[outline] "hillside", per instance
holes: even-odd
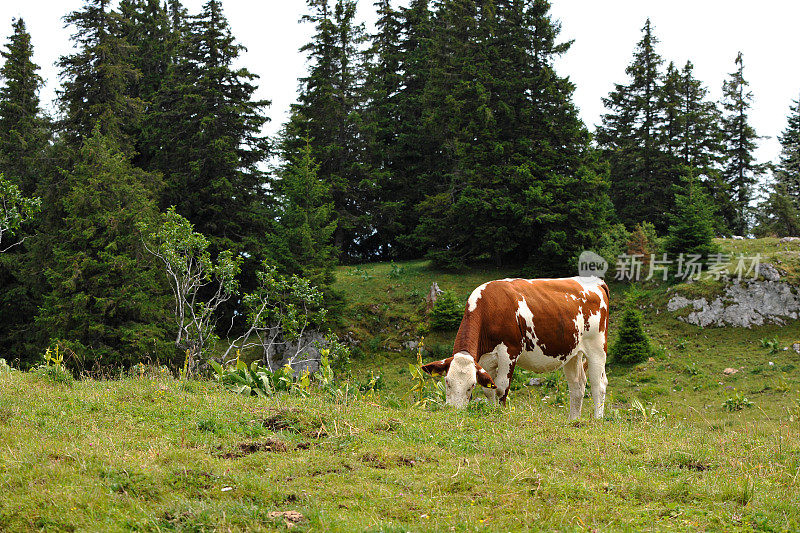
[[[43,374],[0,371],[0,530],[23,531],[418,531],[659,530],[794,531],[800,522],[800,355],[781,349],[800,337],[800,325],[699,329],[663,311],[667,287],[645,285],[638,298],[656,353],[651,361],[632,367],[609,366],[610,393],[606,421],[591,420],[591,399],[586,399],[580,423],[567,423],[567,387],[560,373],[544,377],[541,387],[524,386],[530,375],[518,374],[507,408],[493,408],[476,401],[465,411],[416,406],[407,363],[416,361],[416,353],[401,346],[425,332],[423,297],[432,280],[464,297],[480,282],[516,273],[502,270],[477,270],[457,275],[430,271],[423,262],[340,267],[337,286],[349,303],[341,330],[359,342],[353,361],[354,382],[330,391],[259,398],[236,395],[210,380],[181,381],[158,369],[143,369],[117,381],[78,380],[72,385],[55,382]],[[447,350],[455,332],[427,333],[423,354],[426,359]],[[624,286],[613,284],[611,330],[613,337]],[[376,391],[362,386],[374,375],[382,376]],[[722,371],[729,366],[739,371],[726,377]]]
[[[638,304],[643,313],[645,327],[656,349],[653,360],[634,367],[611,366],[608,373],[613,402],[624,409],[634,397],[685,417],[686,409],[701,409],[714,419],[720,413],[722,403],[732,397],[743,396],[755,402],[754,416],[785,416],[800,389],[800,354],[782,349],[800,341],[800,321],[790,321],[784,325],[767,325],[751,328],[700,328],[678,320],[679,313],[666,313],[666,302],[672,293],[709,297],[719,292],[724,283],[704,280],[689,284],[643,284],[638,292]],[[349,304],[342,331],[360,341],[356,352],[361,358],[354,366],[358,374],[380,373],[390,385],[388,395],[408,381],[405,362],[416,360],[416,353],[406,348],[425,334],[425,359],[450,356],[455,331],[426,332],[424,296],[434,280],[443,289],[451,289],[464,300],[476,286],[488,280],[519,276],[519,272],[509,269],[477,269],[461,274],[444,273],[427,269],[424,261],[339,267],[336,288],[343,292]],[[777,239],[759,239],[740,241],[717,239],[723,253],[731,256],[760,254],[763,262],[771,262],[786,272],[785,278],[794,283],[800,278],[800,243],[782,243]],[[620,303],[628,285],[611,281],[610,341],[615,338]],[[523,390],[512,394],[517,397],[523,394],[541,395],[539,390]],[[736,368],[738,372],[729,376],[722,375],[725,368]],[[566,388],[561,372],[557,372],[558,382]]]

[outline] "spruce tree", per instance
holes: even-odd
[[[336,226],[332,199],[330,193],[330,186],[318,177],[319,165],[313,158],[309,139],[304,149],[292,160],[285,163],[278,173],[278,178],[274,184],[276,197],[279,207],[273,230],[269,235],[271,260],[284,272],[300,275],[328,293],[334,280],[333,269],[336,263],[336,249],[332,242]]]
[[[749,122],[749,111],[754,94],[747,89],[749,83],[745,80],[743,58],[740,51],[735,61],[737,69],[723,85],[723,97],[722,105],[725,112],[722,123],[722,131],[725,161],[722,174],[728,192],[725,203],[719,207],[729,230],[738,235],[746,235],[750,226],[750,202],[753,197],[753,187],[766,169],[765,165],[756,163],[755,153],[759,137]]]
[[[4,61],[0,69],[0,91],[0,174],[26,197],[36,196],[43,176],[47,171],[49,126],[40,109],[38,92],[44,82],[38,73],[38,67],[33,61],[33,47],[23,19],[13,21],[13,32],[1,53]],[[14,236],[5,235],[1,248],[13,247],[0,256],[0,322],[3,326],[0,330],[0,349],[21,357],[20,341],[28,336],[30,325],[30,317],[34,315],[39,304],[35,288],[38,271],[29,272],[27,268],[29,248],[39,220],[34,220],[32,224],[16,230]]]
[[[767,199],[759,207],[757,232],[762,235],[796,236],[800,234],[800,98],[790,106],[790,112],[787,118],[787,127],[779,138],[782,148],[779,162],[773,173],[772,181]]]
[[[99,124],[101,133],[111,137],[128,155],[134,152],[133,134],[140,123],[142,112],[142,101],[130,94],[129,87],[139,79],[140,73],[132,63],[132,48],[123,36],[121,16],[109,8],[110,0],[85,0],[83,8],[64,17],[66,24],[75,28],[72,38],[78,49],[74,54],[61,57],[57,64],[61,70],[62,87],[57,94],[63,117],[61,128],[69,145],[75,149],[79,148]]]
[[[430,48],[431,68],[425,94],[424,117],[436,155],[430,170],[429,196],[419,204],[420,222],[414,234],[420,244],[430,247],[429,255],[443,266],[478,260],[528,262],[540,272],[569,271],[573,254],[594,241],[607,216],[605,184],[589,144],[589,136],[571,100],[574,86],[555,72],[553,63],[570,45],[558,42],[559,26],[549,17],[549,1],[484,3],[471,0],[446,0],[438,3]]]
[[[385,185],[380,188],[381,207],[376,225],[379,232],[388,234],[387,241],[392,249],[392,255],[405,258],[422,256],[425,251],[412,236],[419,220],[417,208],[426,197],[435,191],[433,175],[438,159],[437,147],[433,140],[436,130],[432,122],[423,120],[426,111],[425,102],[425,91],[430,81],[431,44],[433,28],[433,22],[428,0],[412,0],[407,8],[401,8],[401,24],[402,30],[399,44],[401,87],[396,99],[397,129],[394,141],[394,162],[391,185]]]
[[[668,222],[666,216],[673,208],[673,186],[680,182],[674,170],[674,162],[663,145],[664,120],[662,75],[660,69],[663,61],[656,50],[658,40],[654,35],[649,18],[642,30],[643,35],[636,47],[632,61],[625,70],[630,78],[629,84],[617,84],[615,88],[603,102],[608,111],[602,118],[602,125],[597,128],[597,141],[611,170],[611,196],[620,220],[630,227],[644,220],[652,222],[660,232],[666,228]]]
[[[698,180],[691,176],[684,179],[685,184],[675,196],[676,210],[670,217],[671,222],[665,242],[665,250],[674,257],[680,254],[699,254],[704,258],[718,250],[713,242],[714,232],[714,207]]]
[[[173,206],[210,240],[212,255],[228,248],[249,258],[242,271],[254,272],[265,252],[264,235],[268,226],[266,179],[258,165],[267,158],[269,146],[261,131],[268,119],[263,113],[269,101],[254,99],[256,75],[235,63],[244,48],[232,35],[219,0],[209,0],[199,14],[184,19],[178,10],[178,21],[181,38],[174,62],[154,99],[154,104],[146,119],[149,144],[144,151],[152,157],[149,169],[161,171],[166,185],[159,201],[161,210]],[[245,280],[244,289],[249,290],[252,284]]]
[[[312,155],[320,166],[318,176],[330,186],[338,223],[334,238],[343,260],[366,259],[375,253],[375,243],[369,238],[374,232],[371,219],[375,195],[372,176],[365,167],[363,137],[360,132],[361,114],[363,110],[363,94],[360,89],[364,75],[359,49],[365,39],[363,24],[356,23],[356,1],[349,0],[307,0],[310,13],[304,16],[303,20],[314,25],[315,33],[311,41],[300,50],[308,55],[310,65],[308,76],[302,78],[298,102],[292,106],[291,117],[285,128],[281,147],[283,160],[290,160],[302,151],[306,138],[311,139]]]
[[[376,190],[375,203],[370,222],[375,228],[374,232],[365,239],[365,248],[373,250],[378,256],[391,257],[398,255],[397,240],[406,230],[400,218],[409,192],[406,188],[397,164],[398,150],[398,133],[401,128],[399,107],[403,82],[400,71],[401,53],[401,24],[400,13],[392,7],[389,0],[378,0],[375,4],[378,16],[375,34],[370,36],[371,45],[368,51],[364,85],[362,93],[365,102],[361,128],[365,141],[365,164]]]
[[[160,126],[158,114],[154,112],[154,104],[170,68],[174,63],[180,33],[174,29],[167,5],[158,0],[121,0],[119,7],[121,22],[119,26],[120,37],[131,46],[130,63],[138,75],[130,79],[126,91],[129,97],[141,100],[143,115],[142,125],[133,132],[135,153],[134,164],[145,169],[151,169],[154,154],[149,151],[158,149],[152,137]]]
[[[73,363],[84,369],[129,365],[143,360],[164,361],[174,356],[165,328],[168,303],[158,273],[145,250],[136,228],[137,222],[151,222],[156,215],[152,191],[157,189],[156,176],[132,167],[127,155],[111,137],[101,134],[99,124],[77,153],[74,168],[61,176],[66,192],[60,199],[63,213],[58,225],[46,234],[47,259],[41,264],[50,285],[35,320],[41,347],[57,341],[73,350],[78,358]]]
[[[41,112],[38,92],[44,83],[38,72],[39,68],[33,61],[33,47],[23,19],[18,19],[13,22],[13,32],[1,54],[4,60],[0,73],[3,84],[0,88],[0,172],[17,184],[25,195],[31,195],[35,192],[37,174],[42,171],[42,161],[49,136],[48,125]]]
[[[652,352],[650,343],[642,324],[642,313],[635,308],[635,304],[631,301],[627,301],[624,309],[617,339],[610,349],[610,358],[612,362],[622,364],[634,364],[646,361]]]

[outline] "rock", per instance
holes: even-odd
[[[732,238],[732,240],[744,240],[744,237],[739,235],[734,235],[730,238]]]
[[[770,263],[761,263],[758,267],[758,274],[768,281],[779,281],[781,278],[782,272]]]
[[[542,384],[542,379],[537,377],[534,377],[529,380],[527,384],[529,386],[541,386]]]
[[[723,374],[726,375],[731,375],[737,373],[738,373],[739,370],[734,368],[729,368],[731,367],[724,369]]]
[[[306,331],[300,339],[285,341],[281,339],[270,347],[267,354],[269,366],[273,370],[281,368],[289,364],[297,375],[307,369],[311,372],[318,372],[321,359],[320,349],[325,347],[329,344],[321,331]]]
[[[779,240],[780,244],[781,243],[800,242],[800,237],[787,236],[789,237],[784,237]]]
[[[404,348],[409,351],[414,351],[418,348],[419,344],[419,341],[414,340],[410,340],[402,343],[403,347]]]
[[[732,283],[726,287],[724,293],[709,302],[705,297],[692,300],[675,294],[668,302],[667,308],[671,313],[690,306],[693,310],[685,317],[678,317],[682,321],[703,327],[712,326],[723,326],[750,327],[767,323],[784,324],[784,319],[800,319],[800,296],[798,288],[783,282],[761,281],[750,281],[742,283]]]
[[[796,343],[794,343],[791,345],[792,351],[793,349],[796,353],[800,354],[800,342]]]

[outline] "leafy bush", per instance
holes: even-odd
[[[618,256],[627,252],[627,243],[630,237],[630,232],[627,231],[624,224],[619,223],[609,227],[607,231],[603,233],[598,245],[597,253],[609,262],[609,265],[615,265]]]
[[[634,308],[632,304],[628,302],[624,311],[617,339],[610,351],[610,355],[613,362],[623,364],[635,364],[645,361],[651,355],[652,351],[651,345],[642,325],[642,316],[640,312]]]
[[[332,335],[328,337],[329,346],[320,350],[321,358],[319,370],[313,374],[307,370],[297,373],[288,365],[274,371],[260,365],[258,361],[252,362],[249,366],[237,357],[235,363],[229,366],[224,366],[213,360],[208,361],[215,373],[214,378],[231,392],[250,396],[269,397],[281,392],[286,392],[306,397],[314,386],[335,396],[340,396],[341,391],[335,378],[336,373],[334,365],[340,368],[350,368],[342,365],[344,360],[349,366],[349,350]],[[375,376],[364,389],[373,392],[383,387],[381,376]]]
[[[262,366],[256,361],[249,366],[241,360],[237,360],[235,364],[229,367],[224,367],[215,361],[209,359],[209,363],[216,373],[215,378],[227,389],[232,392],[249,396],[269,397],[280,391],[289,391],[298,393],[302,396],[306,395],[310,387],[310,374],[307,370],[295,379],[292,367],[288,366],[273,372]]]
[[[723,409],[731,412],[743,410],[746,407],[752,407],[753,403],[746,397],[744,397],[737,393],[732,397],[725,400],[722,405]]]
[[[398,265],[393,261],[390,264],[390,271],[387,276],[391,279],[399,279],[405,272],[405,267]]]
[[[430,321],[431,329],[443,331],[457,329],[464,313],[464,303],[458,299],[454,291],[450,290],[445,290],[439,296],[430,314]]]
[[[767,349],[769,354],[774,354],[780,352],[780,344],[776,336],[771,339],[767,338],[762,338],[760,342],[761,346]]]

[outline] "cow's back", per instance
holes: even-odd
[[[477,288],[470,296],[456,341],[454,352],[467,351],[477,358],[492,351],[501,343],[514,350],[525,352],[539,352],[546,357],[565,361],[579,346],[584,336],[605,335],[608,317],[608,289],[600,278],[559,278],[555,279],[508,279],[489,282]]]

